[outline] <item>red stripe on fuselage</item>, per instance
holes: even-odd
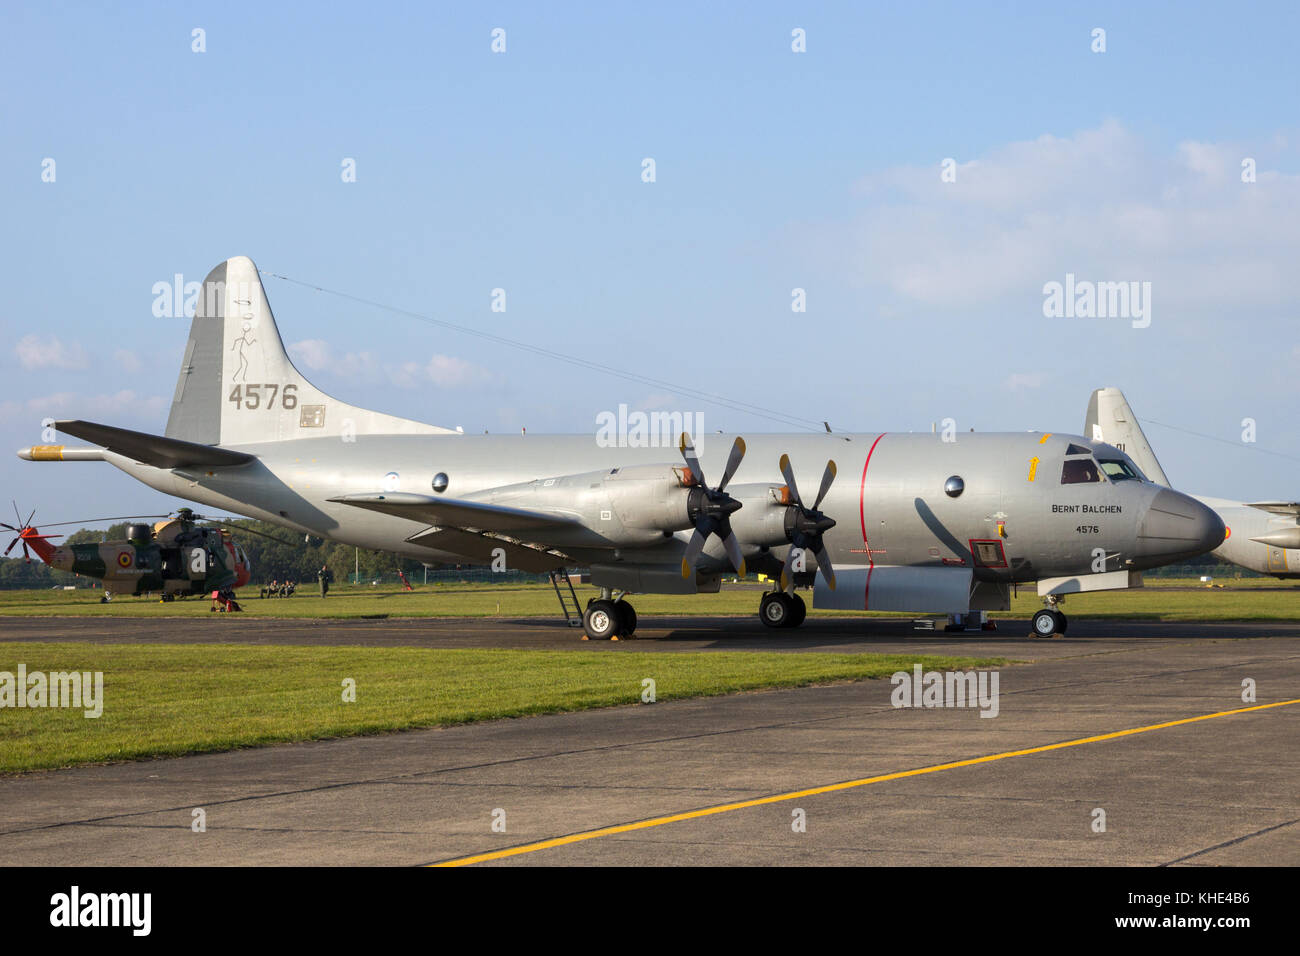
[[[885,436],[882,432],[873,443],[865,459],[860,488],[860,518],[864,547],[868,555],[869,565],[864,594],[864,609],[869,608],[869,591],[871,574],[874,568],[874,559],[869,545],[865,522],[865,482],[872,455],[879,441]]]

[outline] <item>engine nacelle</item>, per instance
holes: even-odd
[[[760,484],[731,485],[727,493],[742,503],[742,507],[730,517],[731,526],[746,553],[751,553],[758,549],[784,546],[790,542],[790,530],[793,520],[793,509],[784,494],[784,486],[764,483]]]
[[[536,480],[465,497],[469,500],[569,516],[577,520],[594,534],[590,541],[554,541],[557,546],[597,543],[596,539],[624,547],[653,546],[676,533],[691,528],[691,496],[702,494],[701,489],[692,486],[685,468],[665,463],[630,466]]]

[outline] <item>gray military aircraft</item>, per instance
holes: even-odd
[[[724,573],[754,569],[780,582],[760,599],[759,618],[771,627],[798,626],[807,607],[794,588],[812,586],[817,607],[946,613],[958,620],[1009,607],[1011,586],[1035,580],[1048,605],[1033,621],[1039,634],[1062,633],[1067,623],[1055,605],[1066,592],[1136,586],[1141,570],[1206,552],[1222,543],[1224,528],[1215,513],[1191,498],[1148,481],[1122,450],[1077,436],[1050,434],[791,434],[736,438],[682,434],[672,447],[606,447],[591,436],[474,436],[349,405],[327,396],[307,381],[289,361],[253,261],[237,256],[215,267],[202,285],[165,433],[159,436],[81,420],[56,422],[56,429],[101,447],[35,446],[18,454],[33,461],[106,461],[159,491],[362,548],[392,551],[431,563],[477,563],[565,575],[564,568],[587,567],[601,595],[580,612],[588,638],[630,636],[637,624],[627,594],[716,592]],[[799,486],[818,489],[810,503]]]
[[[1244,502],[1196,495],[1197,499],[1215,511],[1226,526],[1226,538],[1212,553],[1224,560],[1257,572],[1284,579],[1300,577],[1300,502],[1276,501]],[[1097,440],[1109,442],[1124,450],[1152,480],[1166,486],[1170,484],[1122,391],[1116,387],[1094,390],[1090,398],[1085,421],[1085,432]]]

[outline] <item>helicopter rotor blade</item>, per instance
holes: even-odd
[[[83,525],[99,523],[107,521],[112,522],[149,519],[160,519],[169,517],[169,515],[146,515],[126,516],[108,517],[92,519],[83,519],[79,521],[73,521],[61,522],[44,525],[46,527],[66,526],[79,524]]]
[[[243,534],[247,533],[263,537],[284,545],[291,547],[297,547],[298,543],[288,541],[284,539],[255,529],[237,525],[223,525],[217,526],[224,530],[230,531],[232,533]]]

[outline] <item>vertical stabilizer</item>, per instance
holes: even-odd
[[[455,434],[452,430],[355,407],[329,397],[306,380],[291,363],[279,333],[255,264],[243,256],[229,259],[213,269],[202,284],[165,433],[167,437],[205,444],[233,445],[325,437],[349,437],[380,434]]]
[[[1111,387],[1095,390],[1091,395],[1087,411],[1084,429],[1085,436],[1116,446],[1126,453],[1149,479],[1171,488],[1169,480],[1161,467],[1125,397],[1120,389]]]

